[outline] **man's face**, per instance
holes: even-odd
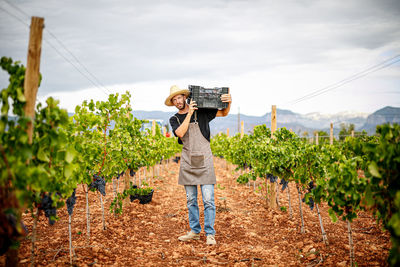
[[[180,110],[184,109],[185,107],[186,96],[184,95],[178,95],[172,98],[172,103]]]

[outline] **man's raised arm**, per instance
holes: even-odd
[[[226,94],[221,95],[221,101],[227,103],[228,103],[228,107],[224,109],[220,110],[219,109],[215,117],[223,117],[227,116],[230,110],[232,100],[231,97],[230,93]]]

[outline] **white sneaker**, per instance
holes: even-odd
[[[206,244],[209,245],[216,245],[216,241],[214,235],[207,235]]]
[[[189,232],[185,235],[178,237],[179,240],[182,241],[194,240],[198,240],[200,239],[200,235],[195,233],[191,231]]]

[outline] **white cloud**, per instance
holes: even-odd
[[[62,2],[46,0],[42,1],[21,1],[14,3],[28,13],[45,17],[46,28],[55,34],[87,67],[105,86],[123,91],[132,88],[134,108],[148,110],[171,110],[162,105],[172,83],[182,86],[197,84],[211,87],[218,86],[231,86],[233,97],[232,112],[236,113],[239,106],[243,114],[261,115],[270,110],[272,104],[303,113],[316,111],[329,112],[352,110],[371,112],[386,105],[399,105],[399,93],[400,68],[398,64],[310,100],[294,105],[282,105],[311,91],[332,84],[368,67],[400,53],[400,5],[398,1],[280,1],[132,1],[72,1]],[[62,105],[70,110],[87,98],[105,96],[55,52],[47,43],[43,43],[41,69],[44,79],[38,95],[42,100],[48,95],[59,96]],[[28,30],[13,19],[0,14],[1,54],[25,61]],[[58,47],[71,61],[75,62],[45,30],[44,37]],[[5,75],[0,74],[0,85],[7,84]]]

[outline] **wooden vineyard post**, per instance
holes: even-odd
[[[304,220],[302,208],[302,203],[301,192],[299,187],[297,183],[296,185],[297,191],[298,191],[299,207],[300,214],[301,220],[301,233],[305,233]]]
[[[354,266],[354,245],[352,235],[352,231],[351,224],[349,220],[347,220],[348,231],[349,243],[350,251],[349,249],[350,259],[350,266]]]
[[[316,202],[316,208],[320,224],[320,226],[322,234],[323,240],[325,244],[325,245],[329,245],[329,244],[328,240],[327,235],[324,229],[323,224],[322,218],[320,213],[318,204]]]
[[[276,105],[272,105],[271,120],[271,136],[274,137],[272,136],[274,132],[275,132],[277,127],[276,116]]]
[[[333,145],[333,123],[331,123],[330,126],[330,145]]]
[[[125,190],[129,190],[130,186],[130,169],[126,170],[123,176],[125,188]],[[124,201],[124,205],[129,205],[129,200],[130,202],[129,198],[126,198]],[[120,178],[121,180],[121,177]]]
[[[351,133],[351,137],[355,138],[354,137],[354,130],[352,130]]]
[[[155,120],[153,120],[152,123],[152,136],[155,136],[155,131],[156,129],[155,124]]]
[[[240,139],[242,139],[244,135],[244,121],[241,121],[240,132]],[[240,166],[239,171],[239,176],[243,174],[243,171],[242,166]]]
[[[130,116],[130,114],[129,110],[126,114],[126,118],[129,118]],[[130,109],[132,107],[129,105],[127,105],[127,109]]]
[[[156,123],[154,119],[152,122],[152,136],[154,137],[156,133]],[[154,181],[155,175],[155,165],[153,165],[152,168],[152,177]],[[150,180],[150,178],[148,179]],[[148,182],[150,183],[150,181]]]
[[[229,166],[230,166],[227,160],[225,159],[224,158],[225,162],[225,169],[230,171],[228,172],[230,173],[231,172]],[[229,128],[227,128],[226,135],[227,133],[227,137],[229,137],[230,132],[229,134]]]
[[[104,230],[106,230],[106,226],[104,212],[104,206],[102,196],[102,195],[99,191],[98,195],[99,193],[100,199],[102,214],[103,231]]]
[[[39,85],[40,73],[40,61],[42,41],[42,36],[44,25],[44,18],[32,17],[31,20],[30,32],[27,59],[27,64],[24,81],[24,94],[26,101],[24,108],[25,116],[31,118],[31,122],[28,122],[27,128],[28,140],[29,144],[32,144],[33,138],[33,123],[35,115],[35,110],[36,98]],[[32,235],[31,262],[31,266],[35,266],[35,250],[36,228],[38,213],[37,213],[34,220],[34,227]],[[7,265],[13,265],[17,266],[14,261],[9,260],[14,254],[18,255],[18,250],[10,249],[7,253]]]
[[[315,141],[316,145],[319,145],[319,134],[320,133],[316,132],[316,138],[315,136],[316,143]]]
[[[276,183],[272,183],[271,185],[271,189],[269,206],[270,208],[275,209],[277,208],[276,197]],[[271,118],[271,137],[274,138],[274,135],[273,135],[277,128],[276,111],[276,105],[272,105]]]
[[[167,170],[165,168],[165,163],[166,161],[163,157],[161,162],[162,168],[163,171]],[[167,131],[165,126],[163,126],[163,134],[166,138],[167,136]]]
[[[24,108],[25,116],[29,117],[33,120],[28,123],[28,140],[30,144],[32,143],[33,129],[33,122],[35,111],[36,98],[39,85],[40,73],[39,74],[40,66],[40,60],[42,41],[42,34],[44,26],[44,19],[37,17],[32,17],[31,20],[30,32],[28,52],[27,59],[27,65],[25,74],[24,85],[24,95],[26,99],[26,103]]]

